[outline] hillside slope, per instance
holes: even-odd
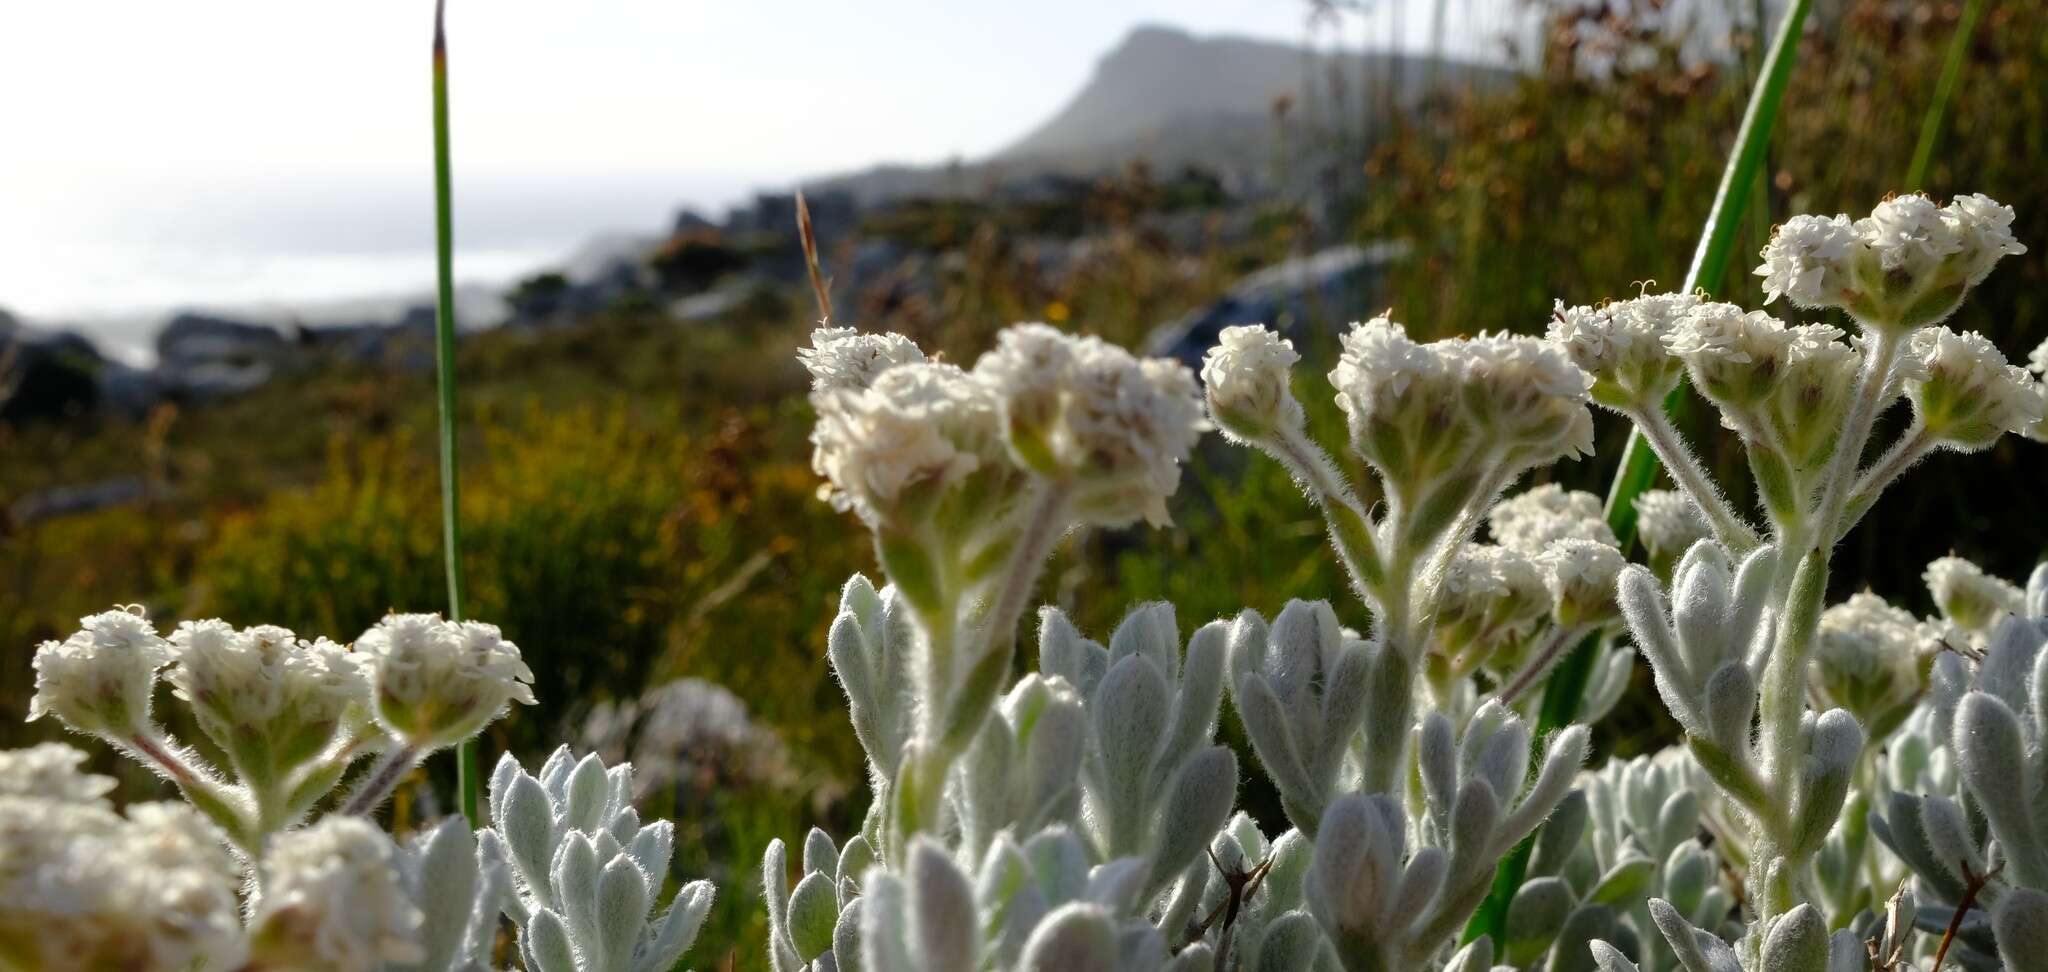
[[[1331,55],[1288,44],[1235,37],[1199,37],[1172,27],[1140,26],[1101,58],[1090,80],[1054,115],[990,157],[947,166],[890,165],[816,181],[813,187],[846,189],[868,200],[931,194],[975,194],[996,184],[1020,181],[1048,172],[1092,174],[1143,159],[1164,170],[1198,162],[1230,176],[1252,178],[1269,176],[1276,134],[1276,102],[1286,99],[1289,132],[1355,131],[1361,121],[1408,108],[1432,90],[1500,84],[1511,76],[1505,69],[1460,61],[1435,62],[1425,55],[1378,53]],[[1314,165],[1305,155],[1296,164]]]

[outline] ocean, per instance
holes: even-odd
[[[0,308],[35,326],[73,330],[90,337],[104,354],[137,364],[149,362],[155,332],[170,315],[186,309],[313,325],[386,316],[431,296],[435,272],[430,183],[399,174],[153,180],[144,174],[0,187]],[[535,273],[559,267],[596,239],[663,234],[683,205],[714,216],[749,190],[745,179],[640,174],[458,176],[456,200],[456,278],[468,290],[499,290]]]

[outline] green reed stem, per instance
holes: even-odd
[[[442,520],[449,616],[459,621],[463,613],[463,588],[460,552],[459,491],[456,421],[457,393],[452,228],[452,182],[450,160],[447,51],[444,23],[445,0],[436,0],[432,61],[437,288],[436,303],[436,343]],[[460,807],[473,828],[478,824],[479,777],[474,740],[467,740],[456,747]]]
[[[1688,292],[1721,284],[1759,174],[1796,56],[1796,49],[1812,0],[1791,0],[1783,13],[1753,89],[1681,292]],[[1606,502],[1606,518],[1625,552],[1636,540],[1635,499],[1651,485],[1661,466],[1640,432],[1632,430]],[[1560,663],[1548,680],[1533,739],[1539,744],[1549,734],[1573,721],[1597,652],[1597,639],[1589,638]],[[1497,944],[1504,943],[1508,904],[1523,882],[1534,836],[1512,851],[1499,867],[1493,889],[1464,932],[1465,941],[1489,933]],[[1667,412],[1674,412],[1685,401],[1682,384],[1663,403]]]
[[[1905,190],[1917,190],[1922,188],[1943,123],[1946,110],[1956,88],[1968,48],[1984,5],[1983,0],[1966,0],[1954,34],[1951,39],[1933,98],[1924,116],[1917,144],[1904,184]]]

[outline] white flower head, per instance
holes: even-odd
[[[1511,548],[1488,544],[1467,544],[1453,557],[1441,585],[1434,634],[1439,650],[1452,658],[1460,670],[1470,669],[1472,662],[1460,658],[1474,651],[1494,655],[1505,649],[1511,653],[1516,646],[1509,643],[1524,636],[1550,611],[1550,601],[1543,572],[1531,558]]]
[[[1563,538],[1550,544],[1539,559],[1552,600],[1554,616],[1560,625],[1569,628],[1581,625],[1604,625],[1620,617],[1615,595],[1617,578],[1627,563],[1614,544],[1579,538]]]
[[[1926,586],[1943,618],[1972,633],[1988,634],[2004,615],[2020,613],[2023,605],[2023,593],[2016,585],[1988,573],[1973,562],[1961,557],[1947,556],[1930,562],[1923,575]]]
[[[1710,527],[1698,506],[1686,494],[1668,490],[1651,490],[1641,494],[1634,500],[1638,535],[1653,557],[1678,556],[1698,541],[1711,536]]]
[[[1463,382],[1468,416],[1504,438],[1503,444],[1517,453],[1520,462],[1541,466],[1557,459],[1591,454],[1593,429],[1587,402],[1593,379],[1575,364],[1560,345],[1541,338],[1491,333],[1470,340],[1442,342],[1444,356],[1452,361]]]
[[[1201,373],[1212,421],[1227,434],[1240,439],[1256,438],[1280,429],[1298,429],[1304,421],[1302,407],[1291,391],[1291,368],[1301,359],[1290,341],[1260,324],[1224,328],[1217,343],[1205,356]]]
[[[1813,664],[1817,685],[1830,702],[1847,710],[1866,726],[1900,715],[1918,693],[1922,682],[1920,659],[1934,643],[1928,628],[1906,611],[1893,606],[1875,594],[1863,592],[1822,612]]]
[[[2043,399],[2034,380],[2024,368],[2011,365],[1995,345],[1978,332],[1957,333],[1943,326],[1916,330],[1907,352],[1914,365],[1904,382],[1918,420],[1945,445],[1968,452],[1988,447],[2004,432],[2024,433],[2042,420]]]
[[[0,954],[28,968],[234,969],[246,954],[236,890],[241,873],[217,833],[188,804],[135,803],[124,816],[114,813],[100,796],[70,799],[97,787],[74,780],[41,795],[0,794],[0,908]]]
[[[1746,312],[1731,303],[1702,303],[1684,314],[1666,340],[1668,349],[1683,360],[1696,385],[1711,399],[1725,407],[1743,408],[1756,404],[1771,392],[1784,368],[1796,335],[1780,320],[1762,311]]]
[[[327,972],[372,972],[385,963],[418,962],[426,957],[418,941],[422,917],[402,886],[395,847],[387,836],[362,818],[338,815],[277,837],[266,857],[264,891],[251,922],[260,948],[282,955],[302,956],[307,967]]]
[[[1667,351],[1663,340],[1683,314],[1699,303],[1697,296],[1686,294],[1648,294],[1634,299],[1600,306],[1567,307],[1557,300],[1546,334],[1549,340],[1564,349],[1574,363],[1593,378],[1590,394],[1594,401],[1616,408],[1630,408],[1658,402],[1675,386],[1683,372],[1682,364]]]
[[[497,626],[473,622],[451,622],[433,614],[390,614],[362,635],[355,645],[370,667],[376,719],[385,730],[424,752],[449,746],[473,736],[505,711],[510,702],[533,704],[532,675],[515,644],[503,639]]]
[[[353,707],[366,707],[370,697],[369,681],[348,649],[324,638],[309,642],[278,626],[258,626],[238,631],[218,619],[182,622],[169,638],[174,658],[165,675],[178,697],[190,703],[203,728],[233,755],[252,739],[261,744],[250,750],[281,761],[283,771],[326,746]]]
[[[1870,216],[1855,222],[1854,231],[1859,239],[1875,251],[1884,270],[1888,272],[1903,271],[1917,276],[1928,272],[1948,257],[1962,251],[1965,244],[1960,225],[1949,218],[1951,214],[1923,194],[1909,193],[1886,200],[1874,208]]]
[[[2013,209],[1982,194],[1974,193],[1956,197],[1943,211],[1943,217],[1961,244],[1960,250],[1966,263],[1968,283],[1973,286],[1981,282],[2003,256],[2024,254],[2028,249],[2010,232],[2015,216]]]
[[[1603,502],[1594,493],[1567,490],[1557,483],[1545,483],[1503,500],[1488,511],[1487,518],[1490,532],[1497,543],[1533,557],[1543,554],[1554,542],[1565,539],[1581,539],[1616,547],[1618,541],[1603,516]]]
[[[1192,373],[1182,364],[1162,359],[1140,359],[1100,338],[1070,336],[1041,323],[1009,327],[998,338],[997,346],[978,361],[972,376],[988,385],[998,404],[1009,450],[1020,465],[1049,478],[1077,483],[1081,490],[1075,509],[1088,522],[1114,526],[1141,517],[1153,523],[1166,522],[1165,500],[1177,490],[1181,464],[1207,426],[1201,393]]]
[[[2028,369],[2037,375],[2048,378],[2048,339],[2044,339],[2030,354]]]
[[[986,385],[953,365],[916,362],[889,369],[870,388],[829,391],[813,396],[819,418],[812,434],[814,468],[829,481],[834,505],[857,512],[872,525],[896,518],[907,501],[935,498],[999,458],[1000,430],[996,398]]]
[[[27,718],[30,722],[50,713],[77,731],[126,740],[152,731],[150,697],[158,671],[170,657],[169,647],[138,607],[104,612],[81,619],[81,629],[62,642],[44,642],[33,657],[37,691],[30,701]]]
[[[829,327],[813,330],[812,346],[798,351],[799,360],[812,377],[814,392],[864,389],[872,385],[880,374],[899,365],[926,362],[926,355],[908,338],[897,333],[863,334],[852,328]]]
[[[1423,386],[1440,384],[1447,366],[1432,350],[1409,339],[1403,327],[1384,314],[1361,323],[1356,323],[1341,337],[1341,358],[1328,376],[1337,393],[1337,403],[1353,424],[1355,437],[1357,425],[1398,407],[1411,398],[1411,388],[1421,390]]]
[[[1799,307],[1837,306],[1852,280],[1852,251],[1863,243],[1846,215],[1824,216],[1802,214],[1792,217],[1774,231],[1771,239],[1761,252],[1762,264],[1755,269],[1755,275],[1765,278],[1763,285],[1769,304],[1783,296]]]
[[[1841,329],[1825,324],[1805,324],[1786,329],[1790,339],[1773,395],[1772,425],[1798,466],[1814,469],[1825,462],[1844,417],[1862,365],[1861,349],[1845,341]]]
[[[50,742],[23,749],[0,751],[0,795],[53,800],[74,804],[89,804],[106,807],[105,796],[115,787],[115,781],[109,777],[81,772],[87,754],[67,744]]]

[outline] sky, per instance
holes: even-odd
[[[886,161],[932,162],[993,152],[1049,115],[1084,84],[1096,60],[1141,23],[1298,42],[1308,38],[1303,0],[870,0],[860,3],[819,0],[453,0],[449,12],[460,269],[500,276],[606,230],[654,232],[685,202],[715,210],[753,189]],[[413,260],[430,244],[428,71],[432,5],[425,0],[360,0],[342,5],[240,0],[106,0],[96,3],[8,3],[0,19],[0,132],[0,306],[36,316],[106,313],[191,301],[236,303],[358,289],[392,277],[380,260]],[[1389,37],[1406,0],[1380,0],[1378,25],[1348,21],[1348,38]],[[1409,46],[1427,43],[1427,15],[1400,18]]]

